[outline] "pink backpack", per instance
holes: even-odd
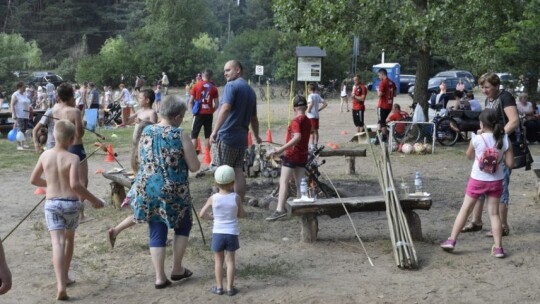
[[[497,170],[498,165],[500,161],[499,160],[499,153],[498,149],[496,149],[495,145],[491,147],[488,147],[484,137],[480,135],[482,138],[486,147],[479,158],[477,158],[480,170],[487,173],[494,174]]]

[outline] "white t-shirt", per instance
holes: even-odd
[[[532,111],[533,111],[532,103],[531,102],[527,102],[527,105],[523,105],[521,102],[517,102],[516,105],[517,105],[517,109],[519,114],[524,114],[529,113]]]
[[[342,88],[341,95],[339,96],[343,97],[346,97],[347,95],[347,86],[345,85],[344,84]]]
[[[237,216],[238,212],[238,207],[236,203],[236,194],[235,192],[225,195],[217,193],[212,196],[213,202],[212,206],[214,221],[213,229],[213,233],[239,235],[239,228]]]
[[[12,98],[15,97],[17,101],[15,102],[13,111],[14,111],[17,118],[24,119],[28,119],[29,117],[29,111],[31,103],[30,99],[23,93],[22,95],[18,90],[12,94]]]
[[[504,177],[503,167],[504,165],[504,153],[507,149],[508,151],[509,143],[507,134],[504,135],[503,140],[503,146],[501,150],[499,150],[499,163],[496,172],[492,174],[481,171],[479,167],[479,161],[478,161],[481,157],[484,150],[488,147],[495,147],[495,140],[492,133],[483,133],[479,135],[473,134],[471,139],[475,152],[475,159],[472,168],[470,177],[477,180],[484,181],[491,181],[502,180]]]
[[[323,100],[319,94],[313,93],[314,94],[309,94],[308,99],[308,108],[310,103],[314,104],[313,105],[310,111],[306,113],[306,116],[311,119],[313,118],[318,119],[319,117],[319,105]]]

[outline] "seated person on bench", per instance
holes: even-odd
[[[531,102],[528,101],[528,93],[522,93],[519,97],[519,102],[517,102],[517,107],[520,119],[524,126],[526,131],[526,139],[531,143],[536,141],[540,141],[540,120],[536,117],[534,109]]]

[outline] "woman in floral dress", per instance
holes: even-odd
[[[189,133],[180,128],[187,106],[176,96],[169,96],[162,103],[160,110],[161,121],[157,124],[148,126],[144,129],[139,144],[140,166],[134,183],[128,194],[131,199],[131,204],[134,210],[134,220],[140,223],[144,222],[149,224],[150,251],[156,274],[155,289],[163,289],[171,284],[164,271],[165,249],[168,229],[174,229],[175,235],[173,242],[173,265],[170,280],[177,281],[193,275],[187,268],[182,267],[182,258],[188,243],[188,239],[192,224],[191,210],[192,206],[188,177],[188,170],[192,172],[199,170],[200,166],[194,147],[190,139]]]

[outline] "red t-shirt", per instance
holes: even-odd
[[[367,91],[366,87],[362,84],[358,84],[360,85],[356,85],[353,87],[352,96],[352,109],[355,110],[365,110],[365,108],[364,101],[357,100],[354,96],[365,96],[367,95]]]
[[[396,87],[393,81],[388,78],[383,79],[379,84],[378,90],[379,92],[383,92],[383,96],[380,96],[379,99],[378,103],[378,107],[382,109],[391,110],[393,104],[393,100],[396,95]]]
[[[284,155],[287,160],[291,162],[303,164],[307,163],[308,155],[308,146],[311,130],[311,123],[308,117],[304,115],[296,116],[291,122],[287,129],[286,136],[286,142],[289,142],[292,138],[293,133],[301,133],[301,140],[297,144],[290,148],[285,151]]]
[[[388,116],[387,121],[398,121],[404,118],[405,118],[409,117],[408,113],[404,112],[405,111],[402,111],[398,112],[390,112],[392,113]],[[403,123],[396,123],[395,128],[397,133],[400,134],[404,133],[406,125]]]
[[[213,107],[213,100],[219,98],[219,94],[216,86],[208,82],[203,80],[196,83],[192,88],[190,92],[191,95],[194,96],[194,101],[200,100],[205,90],[207,91],[205,99],[202,102],[201,107],[198,114],[203,115],[213,114],[215,109]]]

